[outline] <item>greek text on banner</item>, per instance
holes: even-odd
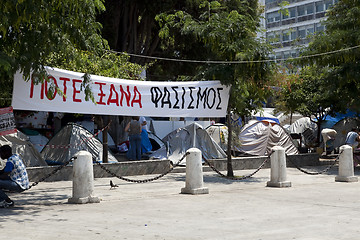
[[[227,108],[229,96],[230,87],[223,85],[218,81],[176,82],[161,82],[128,80],[104,77],[95,75],[91,75],[91,86],[95,99],[96,105],[91,101],[85,101],[85,93],[81,89],[82,78],[84,74],[55,68],[46,68],[48,73],[48,80],[41,84],[34,85],[32,77],[30,81],[24,81],[21,73],[16,73],[14,79],[14,88],[12,102],[13,109],[37,111],[63,112],[89,114],[114,115],[139,116],[168,117],[225,117]],[[64,94],[63,96],[56,91],[49,91],[51,84],[55,84]]]

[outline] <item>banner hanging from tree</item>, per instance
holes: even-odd
[[[14,115],[13,114],[13,109],[12,107],[8,107],[6,108],[0,108],[0,136],[9,134],[17,132]]]
[[[165,82],[139,81],[111,78],[94,75],[90,75],[91,83],[91,89],[95,98],[95,102],[85,100],[85,94],[81,86],[84,74],[55,68],[46,68],[48,73],[47,81],[42,84],[35,85],[33,80],[34,76],[28,81],[24,81],[22,74],[18,72],[14,78],[14,86],[12,102],[12,108],[22,110],[77,113],[86,114],[114,115],[137,116],[166,117],[224,117],[226,114],[228,103],[230,87],[222,85],[219,81],[175,82]],[[55,84],[60,91],[54,90]]]

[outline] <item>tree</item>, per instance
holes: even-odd
[[[320,68],[327,68],[331,74],[327,74],[327,82],[331,82],[336,85],[337,89],[341,94],[341,99],[346,101],[346,107],[353,108],[354,111],[360,112],[360,108],[358,104],[358,97],[360,93],[360,83],[359,79],[360,71],[360,34],[360,2],[352,0],[339,0],[327,13],[327,18],[324,23],[326,27],[326,31],[322,34],[316,35],[308,47],[304,48],[302,55],[311,55],[318,54],[318,57],[304,58],[299,62],[304,66],[311,64],[315,64]]]
[[[228,121],[232,110],[242,116],[249,115],[252,110],[260,107],[266,99],[268,93],[264,87],[267,77],[271,72],[271,63],[260,60],[265,60],[269,52],[269,48],[255,36],[259,29],[260,11],[257,0],[244,1],[236,0],[230,1],[193,1],[198,3],[199,9],[190,13],[183,10],[175,10],[170,13],[159,14],[156,18],[161,27],[160,36],[166,40],[167,46],[171,46],[176,49],[175,53],[181,58],[187,53],[182,46],[177,47],[178,40],[191,39],[190,44],[195,42],[194,47],[198,48],[201,52],[202,59],[223,61],[222,64],[193,64],[190,67],[195,76],[184,76],[183,79],[204,80],[215,79],[219,80],[226,85],[231,85],[231,89],[228,112]],[[231,140],[231,134],[229,135],[228,146],[228,175],[232,177],[231,156],[230,152]],[[229,61],[245,61],[241,64],[230,64]],[[230,125],[228,123],[229,131],[231,133]],[[192,49],[190,45],[188,48]]]
[[[298,112],[304,116],[308,117],[317,124],[317,142],[319,145],[321,129],[321,125],[325,120],[328,115],[333,116],[336,112],[343,111],[343,101],[336,85],[328,81],[329,77],[327,76],[332,72],[327,68],[319,68],[313,65],[312,66],[303,67],[299,76],[299,80],[294,82],[288,86],[282,88],[281,95],[282,100],[289,109]]]
[[[51,53],[59,53],[66,57],[67,61],[79,58],[76,49],[89,51],[95,54],[100,55],[107,46],[106,41],[100,36],[100,29],[101,25],[95,21],[96,14],[104,10],[104,6],[101,0],[85,0],[81,1],[65,0],[60,2],[53,0],[39,0],[37,1],[26,0],[22,1],[3,1],[0,5],[0,82],[2,89],[0,97],[6,100],[1,102],[3,104],[8,104],[11,97],[12,77],[17,70],[21,70],[28,80],[31,71],[43,72],[43,67]]]
[[[13,76],[18,69],[22,71],[27,81],[32,71],[38,72],[38,82],[44,81],[44,66],[56,67],[85,73],[83,84],[85,88],[85,93],[88,98],[93,100],[91,89],[89,85],[89,73],[111,77],[128,78],[134,79],[138,77],[143,67],[136,64],[129,63],[127,55],[118,55],[108,52],[109,47],[100,34],[101,26],[96,20],[97,14],[105,9],[102,0],[87,0],[77,1],[71,0],[57,1],[51,0],[47,1],[43,0],[34,1],[26,0],[22,1],[6,1],[0,5],[0,56],[0,102],[1,106],[10,106]],[[104,148],[104,155],[107,154],[107,144]],[[107,137],[107,128],[102,136]],[[102,127],[108,122],[100,121],[104,123]],[[104,162],[107,158],[105,155]]]

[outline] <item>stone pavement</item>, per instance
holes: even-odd
[[[199,195],[180,194],[181,188],[185,187],[185,173],[171,173],[156,181],[141,184],[125,182],[116,178],[100,178],[94,180],[94,196],[101,198],[101,203],[83,204],[68,204],[67,200],[72,196],[72,181],[44,182],[23,193],[10,195],[16,204],[14,208],[0,209],[0,232],[2,239],[21,240],[77,239],[81,240],[102,239],[108,240],[115,239],[241,239],[271,240],[276,239],[282,240],[299,239],[305,240],[360,239],[360,183],[334,182],[338,171],[336,167],[326,174],[318,175],[307,175],[294,168],[287,168],[287,176],[293,187],[287,188],[271,188],[265,186],[270,177],[270,169],[262,169],[251,178],[240,181],[232,181],[221,178],[214,172],[204,172],[204,186],[209,188],[209,194]],[[234,171],[238,176],[250,174],[253,170]],[[134,179],[147,179],[155,175],[130,177]],[[110,190],[109,180],[120,186]],[[360,170],[355,170],[355,176],[360,175]],[[324,165],[312,169],[323,169]]]

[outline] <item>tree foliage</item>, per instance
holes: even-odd
[[[311,65],[303,68],[297,80],[288,85],[283,87],[280,96],[280,101],[284,103],[285,107],[294,112],[296,111],[302,115],[314,120],[318,127],[317,139],[320,140],[321,125],[325,120],[328,115],[333,116],[336,112],[343,111],[344,100],[341,97],[339,90],[335,85],[328,81],[331,74],[331,70],[327,68],[320,68],[314,65]]]
[[[267,96],[267,91],[263,87],[266,79],[271,69],[271,65],[264,61],[258,61],[266,59],[269,49],[256,36],[259,26],[260,9],[256,0],[246,1],[233,0],[231,1],[192,1],[198,4],[193,5],[190,12],[183,10],[176,9],[172,12],[159,14],[156,18],[161,27],[160,34],[161,38],[165,40],[164,43],[174,51],[173,54],[182,59],[187,58],[190,50],[194,49],[194,52],[202,52],[198,55],[191,55],[201,59],[225,61],[223,64],[195,64],[187,65],[188,68],[187,73],[193,73],[183,77],[186,79],[207,80],[220,80],[223,84],[232,86],[231,97],[230,101],[232,110],[246,116],[254,109],[260,106]],[[225,62],[228,61],[245,61],[241,64],[230,64]],[[184,40],[188,40],[188,45],[185,44]]]
[[[57,67],[75,71],[112,77],[133,78],[138,75],[141,70],[140,66],[128,63],[128,56],[121,56],[106,51],[109,47],[101,35],[101,24],[96,21],[96,17],[100,12],[105,10],[102,0],[83,0],[79,1],[69,0],[60,1],[48,0],[28,0],[18,1],[11,0],[0,3],[0,56],[0,102],[1,106],[10,106],[13,76],[18,69],[22,71],[27,81],[32,71],[43,72],[43,66]],[[85,88],[87,95],[91,97],[91,89]],[[40,82],[45,78],[38,77]],[[85,74],[85,84],[87,79]]]
[[[315,36],[314,40],[303,51],[303,55],[309,55],[318,54],[318,57],[305,58],[300,61],[301,65],[315,64],[320,68],[326,68],[330,70],[327,76],[327,82],[335,86],[343,100],[347,99],[345,107],[352,108],[360,113],[359,105],[357,103],[360,92],[360,80],[359,82],[360,69],[360,1],[348,0],[339,0],[337,4],[327,12],[327,18],[325,21],[326,29],[325,33]],[[329,52],[329,54],[323,54]]]

